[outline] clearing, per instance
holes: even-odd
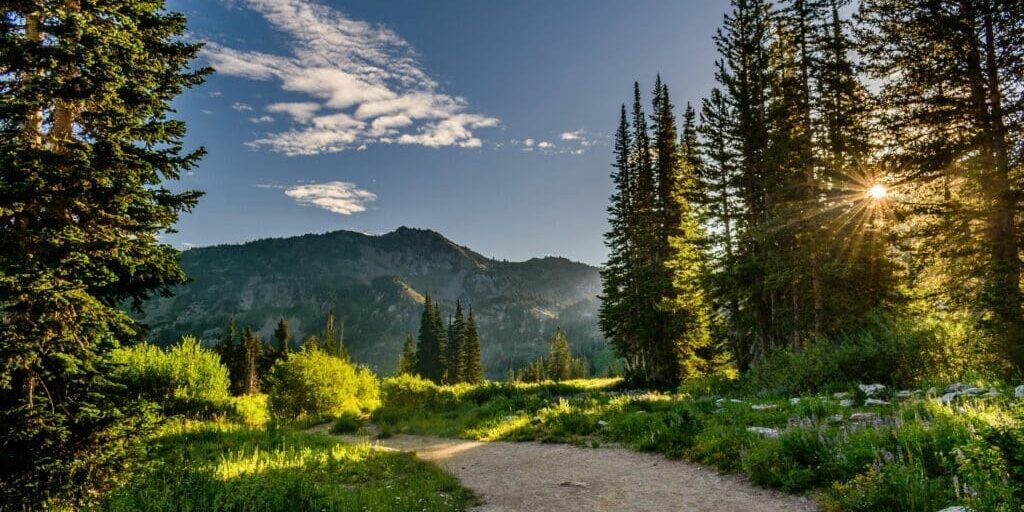
[[[698,512],[753,511],[812,511],[816,508],[810,499],[757,487],[737,476],[719,474],[713,470],[696,464],[667,459],[661,455],[636,452],[621,448],[582,448],[569,445],[532,442],[486,442],[425,436],[399,434],[387,439],[374,441],[380,448],[414,452],[422,459],[434,462],[452,474],[484,502],[473,510],[484,512],[530,511],[535,512],[584,510],[591,511],[663,511],[681,510]],[[331,423],[312,428],[310,432],[327,433]],[[352,436],[343,436],[350,441],[358,440]]]

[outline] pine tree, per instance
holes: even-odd
[[[478,330],[472,307],[470,305],[465,328],[465,339],[463,352],[463,381],[469,383],[478,383],[484,381],[484,371]]]
[[[675,357],[674,373],[668,383],[674,384],[680,379],[697,376],[709,370],[708,361],[718,358],[719,354],[711,344],[709,327],[710,319],[710,306],[706,297],[704,276],[708,268],[705,247],[706,237],[698,209],[692,201],[699,200],[699,179],[702,163],[698,146],[695,113],[689,104],[684,112],[684,123],[679,143],[676,179],[669,199],[673,204],[676,225],[668,231],[668,253],[664,262],[670,280],[660,308],[668,315],[667,339],[672,349],[664,353]],[[666,109],[671,110],[666,87],[665,94]]]
[[[450,328],[448,332],[448,346],[447,359],[448,363],[447,381],[450,383],[457,383],[465,381],[466,377],[466,352],[467,336],[466,325],[460,301],[456,301],[456,308],[454,316],[450,324]]]
[[[599,326],[617,355],[625,360],[629,368],[639,367],[639,357],[638,342],[632,329],[635,285],[633,281],[634,265],[632,242],[634,226],[632,216],[633,210],[632,193],[635,181],[632,174],[631,150],[633,145],[625,105],[621,105],[620,118],[614,141],[614,160],[611,178],[615,189],[610,199],[608,210],[610,230],[605,234],[605,244],[609,252],[607,261],[601,269],[602,291],[599,313]]]
[[[396,374],[399,375],[412,375],[416,374],[417,362],[416,346],[412,334],[408,334],[406,338],[405,344],[399,358]]]
[[[241,346],[240,369],[239,373],[241,378],[236,384],[237,394],[252,395],[259,392],[259,362],[261,358],[261,354],[262,344],[256,332],[249,328],[243,330]]]
[[[291,336],[288,329],[288,324],[286,320],[282,318],[278,323],[273,334],[273,337],[276,343],[275,350],[280,358],[286,358],[290,352]]]
[[[959,302],[984,320],[989,332],[1001,341],[1008,359],[1018,371],[1024,368],[1024,322],[1022,312],[1019,209],[1020,199],[1019,149],[1024,143],[1017,113],[1024,109],[1024,93],[1018,85],[1024,63],[1024,16],[1019,2],[992,0],[917,3],[892,0],[864,0],[858,13],[860,46],[870,76],[881,81],[882,122],[894,139],[892,161],[905,190],[913,191],[917,204],[932,204],[928,210],[916,210],[921,222],[932,229],[961,228],[960,232],[940,231],[943,259],[960,270],[942,277],[956,280],[957,286],[946,286],[945,298]],[[923,242],[935,248],[936,238]],[[930,216],[938,212],[940,223]]]
[[[556,381],[568,380],[571,376],[572,364],[572,358],[567,340],[564,333],[560,327],[557,327],[554,334],[549,342],[548,357],[546,361],[546,374],[549,379]]]
[[[417,374],[436,383],[441,383],[444,378],[446,345],[442,343],[443,327],[440,323],[440,316],[431,297],[427,294],[424,304],[424,308],[421,319],[417,349],[416,368]]]
[[[333,310],[327,312],[325,319],[325,329],[321,336],[318,340],[320,348],[326,353],[346,360],[351,359],[344,344],[344,320],[340,321],[340,325],[336,325],[336,318]]]
[[[732,0],[733,9],[716,35],[715,40],[721,59],[716,75],[728,108],[722,111],[731,117],[724,125],[728,130],[728,139],[734,147],[735,177],[732,181],[737,201],[743,207],[735,212],[736,250],[735,264],[729,269],[734,275],[729,278],[739,298],[737,316],[733,323],[735,334],[734,356],[741,370],[746,370],[754,359],[764,354],[776,344],[773,320],[775,300],[769,287],[768,272],[774,256],[774,248],[764,236],[770,217],[770,208],[765,160],[769,136],[767,118],[770,69],[768,52],[770,9],[765,0]]]

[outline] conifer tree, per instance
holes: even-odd
[[[436,383],[441,383],[444,377],[445,365],[445,352],[447,348],[442,342],[443,327],[440,323],[440,317],[431,298],[428,294],[425,298],[424,307],[421,317],[417,350],[416,366],[417,374]]]
[[[1019,85],[1024,62],[1024,18],[1020,2],[989,0],[953,2],[908,2],[892,0],[864,0],[858,13],[860,47],[869,76],[883,82],[879,96],[883,124],[893,136],[891,159],[897,179],[915,193],[916,204],[929,204],[929,209],[914,209],[926,230],[937,230],[939,235],[924,244],[949,248],[939,253],[956,273],[947,272],[943,279],[956,279],[957,286],[945,286],[944,298],[960,304],[980,318],[993,336],[1000,340],[1008,359],[1019,372],[1024,366],[1024,323],[1022,319],[1020,197],[1020,148],[1024,146],[1019,114],[1024,108],[1024,93]]]
[[[278,323],[273,334],[273,337],[276,343],[274,348],[281,358],[286,358],[290,351],[291,337],[288,328],[288,324],[286,320],[282,318]]]
[[[571,376],[572,364],[572,358],[567,340],[564,333],[560,327],[557,327],[554,334],[549,342],[548,357],[546,361],[546,372],[547,378],[556,381],[568,380]]]
[[[621,105],[620,118],[614,139],[614,159],[611,177],[614,188],[608,209],[610,230],[605,234],[605,243],[609,253],[605,265],[601,268],[602,292],[599,314],[599,325],[616,354],[627,362],[629,368],[639,367],[638,342],[631,326],[634,319],[633,314],[635,295],[633,245],[634,230],[632,193],[635,183],[632,172],[633,164],[630,157],[633,145],[625,105]]]
[[[448,332],[447,371],[447,381],[450,383],[457,383],[465,381],[466,377],[466,354],[467,334],[466,324],[462,309],[461,302],[457,300],[455,313],[450,325]]]
[[[412,375],[416,374],[417,360],[416,347],[412,334],[408,334],[401,354],[399,358],[396,374],[399,375]]]
[[[166,10],[162,2],[58,2],[24,1],[2,3],[0,18],[0,205],[0,443],[0,502],[14,509],[80,508],[123,467],[135,436],[145,436],[149,423],[142,404],[109,379],[115,373],[108,356],[115,347],[140,340],[144,331],[119,305],[138,307],[145,298],[166,293],[185,280],[174,247],[159,241],[160,234],[172,231],[179,214],[191,210],[201,194],[194,191],[176,192],[163,184],[196,166],[204,150],[184,151],[185,123],[170,116],[172,100],[185,89],[201,84],[208,69],[188,68],[201,46],[183,38],[186,22],[183,15]]]
[[[261,359],[261,354],[262,344],[256,332],[247,327],[243,332],[241,345],[240,372],[241,379],[236,384],[237,394],[252,395],[259,392],[259,363]]]
[[[463,376],[462,381],[469,383],[478,383],[483,381],[484,377],[484,371],[478,330],[472,307],[470,305],[465,327],[465,338],[463,354]]]

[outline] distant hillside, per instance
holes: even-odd
[[[473,305],[479,323],[485,368],[489,377],[503,377],[510,366],[520,367],[545,352],[547,338],[558,324],[567,331],[576,353],[588,356],[601,367],[610,361],[609,350],[597,327],[597,298],[600,288],[598,268],[556,257],[537,258],[522,262],[495,261],[456,244],[434,231],[402,227],[391,233],[375,236],[346,231],[187,250],[182,256],[182,266],[193,282],[177,289],[174,297],[152,299],[138,318],[150,328],[150,338],[159,343],[170,343],[185,334],[194,334],[209,342],[220,336],[228,319],[234,317],[241,325],[256,328],[267,340],[279,318],[285,317],[298,340],[322,330],[324,313],[332,309],[345,324],[345,343],[355,359],[383,372],[392,372],[406,333],[416,334],[424,295],[428,293],[440,300],[447,314],[453,311],[456,298]]]

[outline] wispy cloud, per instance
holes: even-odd
[[[576,155],[583,154],[586,148],[603,143],[604,139],[594,135],[583,129],[572,131],[560,132],[557,143],[529,138],[520,141],[515,139],[509,141],[512,146],[519,146],[522,151],[529,152],[538,152],[548,154],[569,154]]]
[[[288,114],[292,125],[285,131],[270,133],[248,143],[251,147],[267,149],[291,155],[306,155],[341,151],[375,143],[415,144],[433,147],[451,146],[479,147],[482,143],[473,130],[496,126],[499,119],[469,111],[465,99],[444,93],[437,82],[421,68],[410,45],[396,33],[386,27],[352,19],[332,8],[307,0],[235,0],[238,4],[260,13],[270,25],[287,36],[290,55],[279,55],[231,48],[214,42],[207,45],[204,53],[213,67],[222,74],[262,81],[279,81],[282,90],[306,96],[304,101],[266,105],[267,112]]]
[[[232,109],[241,112],[248,111],[252,111],[253,109],[251,106],[243,102],[234,102],[232,105]]]
[[[274,117],[267,115],[260,116],[248,118],[250,122],[256,124],[261,124],[272,123],[275,121]]]
[[[318,207],[342,215],[348,215],[365,211],[367,204],[377,199],[376,194],[359,188],[353,183],[337,181],[332,182],[305,184],[292,186],[286,189],[285,194],[295,199],[299,204]]]

